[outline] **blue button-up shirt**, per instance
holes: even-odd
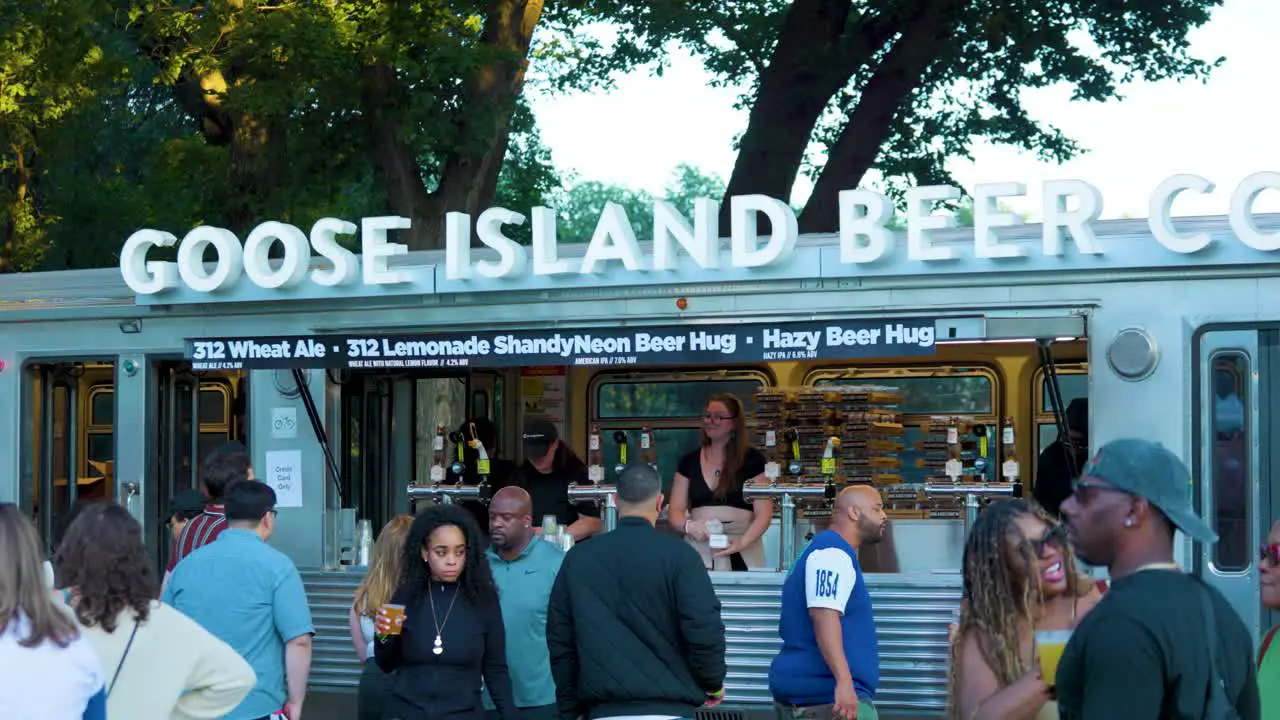
[[[519,556],[510,561],[502,559],[492,546],[486,551],[499,595],[505,630],[507,660],[517,706],[523,708],[537,707],[556,704],[556,689],[551,672],[546,636],[547,613],[551,591],[564,557],[564,551],[535,535]],[[486,692],[484,699],[486,708],[492,709],[493,705]]]
[[[213,542],[198,549],[186,557],[176,566],[164,593],[163,601],[179,610],[236,650],[252,667],[257,677],[256,686],[228,716],[225,720],[252,720],[279,711],[287,700],[285,669],[285,644],[301,635],[315,633],[301,576],[289,558],[263,541],[252,530],[228,528]]]

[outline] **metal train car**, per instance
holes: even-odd
[[[232,438],[247,443],[259,478],[274,485],[281,500],[275,543],[302,568],[318,630],[310,685],[319,692],[353,691],[359,671],[347,637],[346,611],[363,570],[354,546],[361,520],[376,528],[419,498],[447,496],[431,478],[435,434],[473,417],[490,417],[499,429],[496,455],[520,461],[519,427],[530,416],[549,418],[584,457],[593,431],[604,436],[602,498],[624,445],[650,433],[659,470],[669,479],[679,454],[696,445],[705,398],[722,391],[750,399],[759,389],[869,383],[898,389],[907,427],[940,416],[964,416],[981,428],[1011,427],[1013,437],[990,431],[983,453],[1020,458],[1020,484],[1034,486],[1036,456],[1059,434],[1067,401],[1090,397],[1090,444],[1139,433],[1181,453],[1194,470],[1196,503],[1223,539],[1210,547],[1182,541],[1178,559],[1224,591],[1256,637],[1274,621],[1258,603],[1256,549],[1278,509],[1280,406],[1280,217],[1233,210],[1232,216],[1118,221],[1057,217],[1048,224],[941,230],[920,218],[905,234],[885,232],[879,254],[869,253],[865,224],[837,235],[799,236],[782,221],[771,236],[754,236],[745,222],[727,238],[702,226],[668,222],[650,244],[613,230],[585,245],[558,246],[535,226],[533,248],[515,248],[483,232],[484,249],[453,241],[444,252],[403,253],[387,237],[401,219],[364,218],[358,255],[333,240],[356,224],[324,219],[310,232],[277,223],[258,227],[243,246],[230,232],[198,228],[183,239],[148,229],[128,239],[119,268],[0,277],[0,403],[11,420],[0,427],[0,496],[31,511],[52,549],[67,511],[80,499],[118,498],[142,522],[158,567],[170,551],[161,512],[172,494],[193,486],[202,454]],[[941,717],[946,703],[947,626],[959,599],[965,513],[895,516],[890,540],[864,557],[880,638],[882,682],[877,703],[885,717]],[[763,564],[743,572],[712,571],[729,639],[727,699],[717,718],[771,713],[766,672],[776,647],[780,585],[791,560],[824,519],[823,493],[789,493],[780,488]],[[999,486],[999,462],[971,479],[975,487]],[[177,263],[154,259],[178,244]]]

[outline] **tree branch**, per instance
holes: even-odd
[[[963,0],[930,0],[910,23],[863,88],[859,100],[849,115],[849,120],[830,152],[799,221],[801,232],[824,232],[833,230],[837,226],[838,194],[841,190],[855,188],[877,157],[881,146],[889,133],[893,117],[923,80],[925,72],[938,53],[939,46],[948,40],[956,25]]]
[[[825,107],[860,67],[869,62],[899,26],[900,20],[889,13],[880,13],[850,22],[850,0],[797,0],[788,11],[768,66],[761,73],[747,128],[741,139],[738,157],[727,186],[721,213],[722,224],[727,222],[730,196],[759,193],[781,198],[788,198],[815,127]]]

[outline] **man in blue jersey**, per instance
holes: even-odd
[[[879,720],[873,703],[879,679],[878,647],[869,592],[859,566],[857,550],[883,540],[888,524],[879,492],[871,486],[848,486],[837,497],[829,529],[817,534],[800,557],[784,583],[779,628],[783,646],[770,667],[770,687],[778,718],[789,720]]]

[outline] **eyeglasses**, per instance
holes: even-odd
[[[708,413],[703,416],[704,421],[714,423],[735,419],[736,415],[720,415]]]
[[[1262,561],[1270,560],[1273,565],[1280,565],[1280,544],[1274,543],[1268,544],[1262,544],[1259,549],[1259,559]]]

